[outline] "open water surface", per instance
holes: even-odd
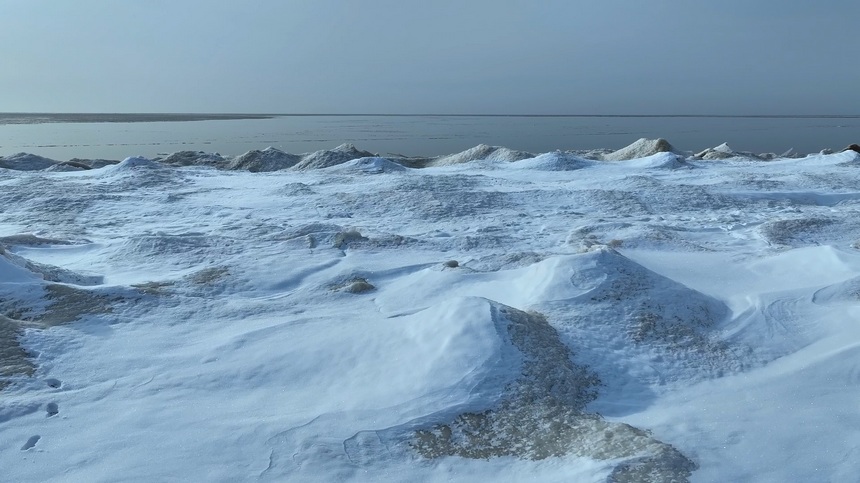
[[[679,150],[697,151],[726,142],[736,151],[769,152],[780,154],[790,149],[803,154],[817,152],[825,148],[839,149],[860,141],[860,116],[739,117],[671,116],[482,116],[280,115],[264,118],[217,115],[215,120],[199,115],[86,115],[42,115],[0,114],[0,156],[28,152],[60,160],[79,158],[121,159],[131,155],[153,156],[183,150],[194,150],[233,155],[270,146],[292,153],[300,153],[332,148],[343,143],[352,143],[361,149],[377,153],[432,156],[459,152],[479,144],[499,145],[535,153],[572,149],[621,148],[640,138],[666,138]]]

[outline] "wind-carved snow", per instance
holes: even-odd
[[[86,287],[103,284],[102,276],[80,274],[66,269],[28,260],[9,251],[4,244],[0,242],[0,390],[18,375],[33,375],[35,367],[29,353],[19,344],[25,329],[44,329],[51,326],[68,323],[87,315],[109,313],[114,304],[131,295],[130,291],[120,290],[90,289]],[[36,242],[40,245],[55,242],[59,245],[69,245],[67,241],[46,239],[27,234],[3,237],[6,242]]]
[[[858,153],[815,154],[804,158],[749,156],[722,145],[700,156],[679,152],[663,140],[640,140],[623,149],[535,154],[485,145],[442,157],[379,156],[350,145],[295,156],[271,147],[234,158],[185,151],[156,159],[48,161],[27,155],[6,156],[0,169],[0,321],[0,464],[7,479],[18,481],[140,479],[311,481],[506,480],[640,481],[851,480],[856,446],[857,350],[860,291],[860,207]]]

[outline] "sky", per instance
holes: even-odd
[[[0,112],[153,112],[531,114],[860,114],[860,63],[857,59],[860,2],[849,0],[123,0],[0,0]]]

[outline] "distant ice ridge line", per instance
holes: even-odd
[[[330,149],[301,154],[291,154],[273,147],[268,147],[262,150],[252,150],[235,157],[225,157],[218,153],[209,153],[201,151],[179,151],[166,156],[151,159],[163,165],[176,167],[193,166],[207,166],[227,170],[243,170],[253,172],[268,172],[288,169],[299,170],[322,169],[329,168],[362,158],[374,158],[407,168],[419,168],[452,166],[475,162],[498,163],[514,163],[533,160],[534,169],[545,170],[568,170],[586,166],[583,161],[602,162],[615,162],[646,158],[662,153],[676,155],[679,162],[686,160],[710,161],[736,158],[763,161],[802,157],[791,148],[781,154],[735,151],[726,143],[697,152],[681,152],[664,138],[650,139],[642,138],[618,150],[601,149],[570,151],[557,151],[550,153],[536,154],[502,147],[482,144],[458,153],[434,157],[391,154],[384,156],[359,149],[349,142]],[[0,168],[18,171],[79,171],[102,168],[120,162],[115,160],[75,158],[67,161],[60,161],[24,152],[0,157]],[[388,171],[383,168],[364,170],[369,173]],[[537,160],[548,155],[556,156],[553,162],[547,159]],[[819,154],[832,154],[834,150],[826,149]],[[147,159],[137,155],[131,159]],[[527,167],[530,163],[522,163],[522,167]]]

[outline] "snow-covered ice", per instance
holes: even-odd
[[[0,160],[0,467],[3,481],[700,481],[857,481],[860,444],[860,154],[849,152],[772,159],[735,152],[725,144],[697,154],[677,152],[666,140],[640,140],[619,151],[528,153],[487,145],[435,159],[380,156],[349,145],[297,156],[271,148],[232,158],[187,150],[158,160],[135,156],[116,163],[79,160],[66,164],[22,152]]]

